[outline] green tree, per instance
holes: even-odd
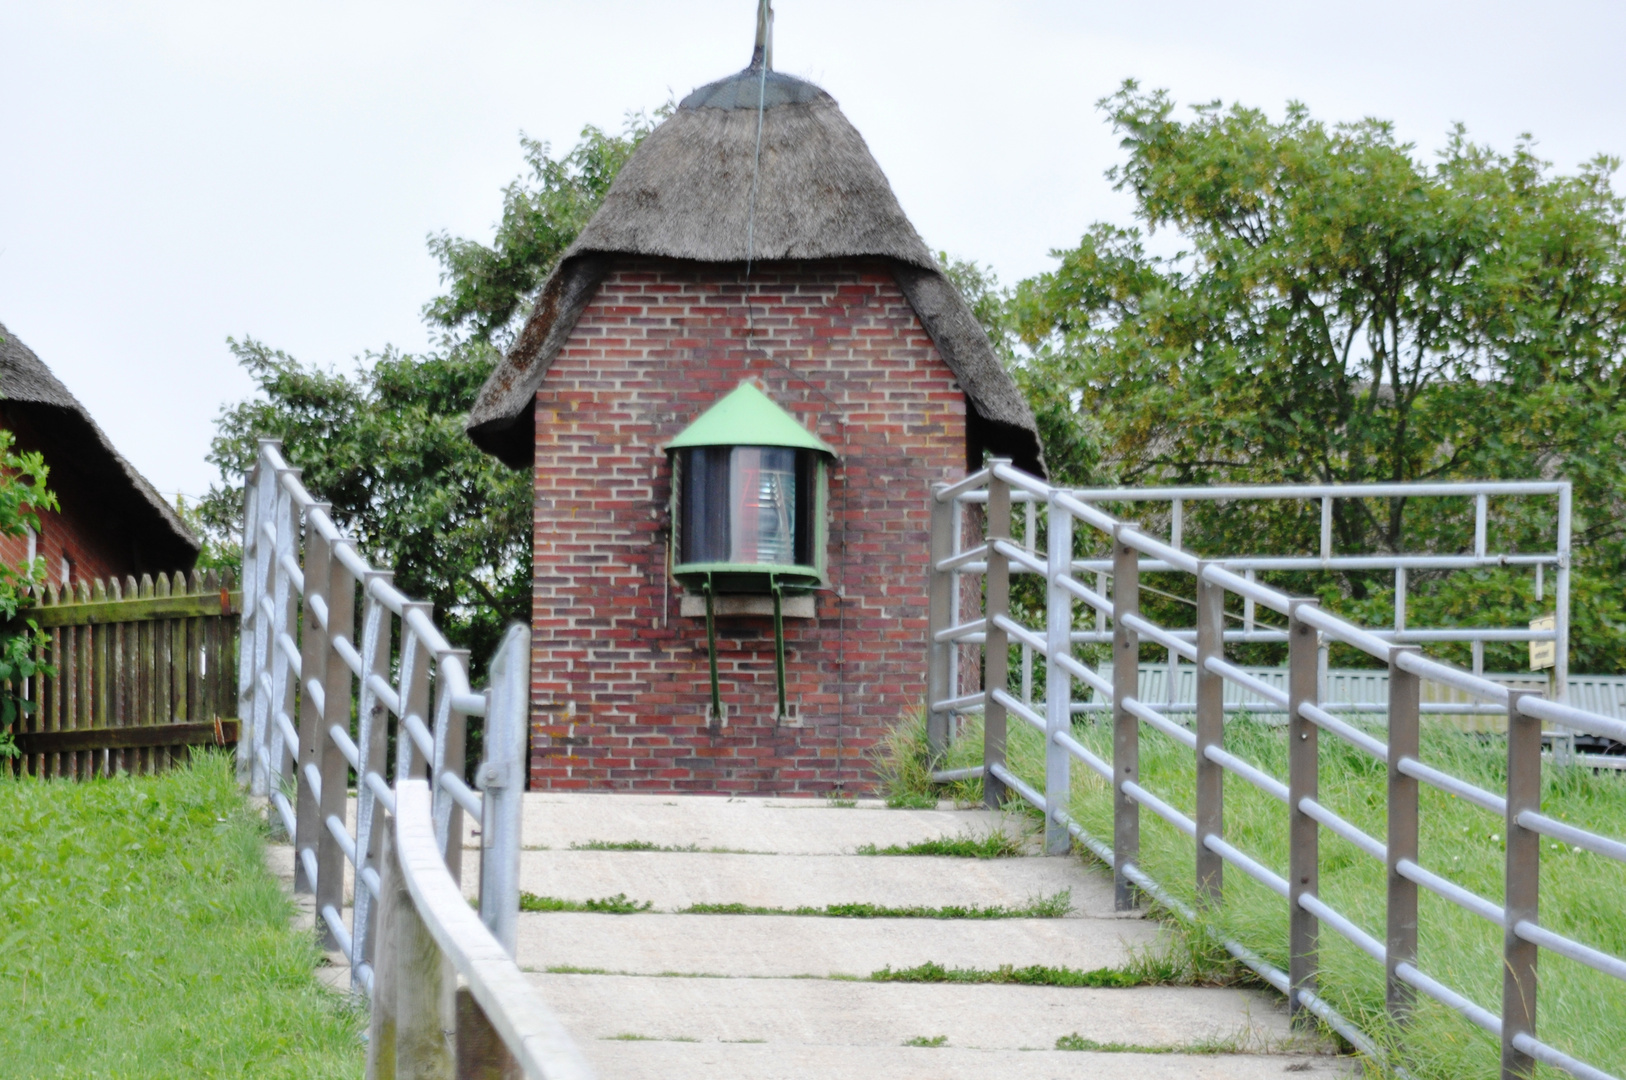
[[[589,125],[572,151],[554,160],[547,144],[521,137],[529,171],[504,188],[503,215],[490,245],[441,233],[429,237],[429,249],[440,261],[445,292],[424,307],[424,319],[443,333],[439,345],[419,355],[386,348],[360,359],[349,374],[301,361],[251,338],[229,343],[235,356],[257,384],[254,396],[222,409],[209,458],[222,477],[195,511],[206,526],[212,551],[229,551],[241,529],[242,475],[254,460],[257,437],[281,438],[285,454],[313,493],[332,504],[335,519],[375,564],[392,568],[403,591],[436,604],[436,617],[454,644],[471,649],[478,668],[491,654],[507,621],[529,619],[531,552],[531,477],[508,470],[473,446],[462,427],[479,389],[528,312],[540,285],[598,206],[616,172],[666,109],[655,115],[629,114],[623,133],[614,136]]]
[[[1626,324],[1626,215],[1609,179],[1618,162],[1601,156],[1570,175],[1557,174],[1523,139],[1509,155],[1472,143],[1459,127],[1431,166],[1378,120],[1327,127],[1295,103],[1277,121],[1254,109],[1209,102],[1178,120],[1170,97],[1128,83],[1101,104],[1121,138],[1126,158],[1108,176],[1135,198],[1138,226],[1096,225],[1047,273],[1023,282],[1008,296],[1001,329],[1027,347],[1021,373],[1048,441],[1064,437],[1068,451],[1049,455],[1060,478],[1080,484],[1355,482],[1564,476],[1577,485],[1574,664],[1578,670],[1626,670],[1626,615],[1616,594],[1626,555],[1621,350]],[[1463,550],[1472,542],[1472,512],[1450,515],[1423,499],[1336,501],[1334,533],[1339,551]],[[1528,574],[1415,575],[1417,620],[1517,622],[1538,613]],[[1255,504],[1202,511],[1185,533],[1197,550],[1314,550],[1319,516],[1312,507]],[[1386,576],[1350,573],[1320,588],[1326,600],[1359,617],[1385,622],[1393,591]],[[1492,504],[1492,543],[1550,542],[1550,506]],[[1506,646],[1492,661],[1514,667],[1517,650]]]
[[[45,574],[44,560],[37,558],[17,566],[0,560],[0,760],[19,755],[12,735],[17,720],[34,708],[34,702],[20,696],[22,682],[38,674],[54,675],[54,668],[35,660],[43,640],[36,622],[27,613],[30,590],[44,584]],[[57,497],[46,488],[49,470],[39,452],[16,452],[12,433],[0,429],[0,537],[15,538],[25,536],[28,530],[40,533],[39,510],[58,510]]]

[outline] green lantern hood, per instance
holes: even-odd
[[[668,452],[691,447],[734,446],[772,446],[814,450],[834,458],[838,457],[831,447],[809,431],[748,379],[710,407],[665,447]]]

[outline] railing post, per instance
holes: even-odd
[[[1519,815],[1526,811],[1539,813],[1541,801],[1541,722],[1522,713],[1518,707],[1522,697],[1537,696],[1525,691],[1510,691],[1508,702],[1508,779],[1506,821],[1504,958],[1503,969],[1501,1077],[1505,1080],[1525,1080],[1534,1075],[1535,1060],[1513,1045],[1516,1035],[1535,1036],[1538,946],[1519,937],[1515,929],[1521,921],[1538,922],[1540,835],[1520,824]]]
[[[326,928],[323,912],[330,907],[342,915],[345,853],[327,822],[336,818],[343,826],[347,825],[348,761],[330,733],[335,726],[348,733],[351,723],[352,671],[331,643],[337,638],[354,641],[355,576],[333,555],[333,545],[325,539],[321,540],[327,567],[323,595],[328,615],[327,628],[322,637],[324,652],[322,663],[305,667],[310,679],[321,677],[324,691],[324,706],[317,733],[319,749],[317,764],[322,786],[317,837],[318,878],[315,901],[318,924]],[[359,906],[361,894],[368,891],[358,869],[355,886]],[[355,938],[352,932],[352,971],[356,970],[362,958],[355,951]],[[336,947],[337,941],[329,934],[329,944]]]
[[[1131,910],[1138,906],[1139,891],[1125,874],[1125,867],[1139,859],[1139,805],[1121,788],[1124,782],[1138,783],[1138,718],[1124,708],[1124,699],[1138,696],[1139,636],[1123,622],[1125,616],[1139,613],[1139,552],[1123,541],[1128,527],[1120,524],[1113,529],[1113,717],[1114,731],[1113,764],[1115,780],[1113,797],[1114,813],[1114,885],[1116,910]]]
[[[1047,652],[1045,696],[1046,700],[1046,813],[1045,842],[1047,854],[1062,855],[1071,851],[1072,841],[1069,831],[1056,820],[1056,813],[1068,811],[1070,800],[1070,756],[1057,739],[1058,733],[1071,733],[1072,679],[1060,660],[1072,654],[1073,597],[1059,583],[1061,578],[1070,575],[1073,549],[1073,518],[1057,501],[1057,492],[1052,490],[1047,516]]]
[[[314,696],[301,685],[298,725],[299,742],[296,771],[297,787],[295,849],[295,892],[316,892],[317,882],[309,881],[301,852],[318,848],[320,836],[327,831],[322,825],[318,795],[308,780],[307,767],[317,768],[325,737],[322,710]],[[325,667],[328,635],[317,618],[317,607],[325,603],[330,556],[329,542],[314,526],[311,515],[318,509],[327,510],[326,504],[315,504],[307,510],[305,525],[304,598],[301,615],[301,658],[302,678],[307,682],[318,680]],[[326,947],[332,947],[333,941],[320,916],[321,907],[318,902],[316,924],[322,931]],[[327,872],[318,859],[317,873],[319,878]]]
[[[459,987],[456,992],[455,1016],[456,1020],[456,1075],[459,1080],[521,1080],[522,1074],[518,1063],[510,1053],[472,993],[467,987]]]
[[[269,451],[279,445],[273,441],[261,440],[256,482],[253,544],[252,579],[254,594],[252,646],[246,664],[252,707],[251,725],[249,755],[252,794],[263,797],[269,795],[270,767],[268,756],[273,707],[272,696],[268,686],[274,653],[274,629],[272,571],[275,561],[275,544],[265,536],[268,525],[274,534],[278,484]]]
[[[392,947],[399,909],[412,903],[398,860],[392,828],[385,815],[380,814],[380,850],[377,864],[381,882],[379,902],[374,923],[374,933],[385,942],[372,964],[373,974],[365,1080],[396,1080],[397,993],[398,979],[396,952]]]
[[[429,686],[430,667],[433,657],[426,645],[410,627],[408,617],[413,610],[421,610],[427,618],[432,611],[432,604],[425,602],[407,602],[402,605],[400,625],[401,657],[399,677],[400,721],[396,746],[396,780],[407,778],[431,779],[425,762],[420,761],[417,747],[407,729],[407,716],[416,717],[426,731],[431,730]]]
[[[373,582],[390,583],[393,575],[389,572],[374,571],[367,574],[361,584],[363,599],[362,639],[358,650],[365,676],[359,689],[357,714],[358,724],[357,840],[358,879],[367,865],[382,869],[386,819],[366,778],[370,772],[386,778],[389,722],[389,711],[370,684],[374,678],[387,683],[391,668],[391,613],[372,593]],[[353,919],[353,949],[359,962],[352,962],[352,985],[359,983],[360,962],[373,963],[380,935],[376,931],[371,896],[365,888],[356,892]]]
[[[994,691],[1008,689],[1008,634],[995,625],[996,620],[1009,614],[1009,581],[1008,558],[995,550],[995,541],[1010,539],[1010,493],[1008,484],[992,473],[993,466],[1009,463],[1001,459],[992,459],[990,463],[989,492],[986,517],[986,537],[988,548],[984,586],[985,598],[984,690],[986,695],[984,710],[984,801],[987,806],[998,809],[1007,795],[1006,785],[992,774],[992,766],[1006,764],[1007,712],[1005,706],[994,700]]]
[[[1419,845],[1419,782],[1401,772],[1398,764],[1405,758],[1418,759],[1420,752],[1420,678],[1399,667],[1400,656],[1421,651],[1415,646],[1394,646],[1390,652],[1388,718],[1386,987],[1386,1004],[1390,1017],[1399,1024],[1409,1017],[1414,1000],[1414,990],[1397,976],[1398,965],[1416,963],[1418,939],[1418,885],[1399,874],[1397,867],[1402,860],[1417,861]]]
[[[1295,1023],[1314,1024],[1314,1019],[1299,999],[1299,992],[1318,993],[1318,919],[1300,905],[1301,897],[1319,895],[1319,824],[1300,809],[1302,799],[1318,800],[1318,727],[1302,715],[1301,705],[1318,703],[1318,634],[1314,627],[1300,620],[1298,612],[1316,600],[1295,600],[1290,604],[1288,634],[1289,644],[1288,704],[1289,812],[1289,1012]]]
[[[1224,657],[1223,634],[1224,589],[1205,578],[1206,563],[1199,563],[1196,592],[1196,686],[1195,719],[1196,788],[1195,799],[1197,899],[1206,906],[1216,908],[1222,903],[1224,859],[1202,842],[1208,836],[1224,837],[1224,770],[1206,756],[1207,747],[1224,747],[1224,678],[1208,669],[1207,659]]]
[[[400,870],[398,850],[393,868],[400,883],[393,898],[384,948],[392,952],[395,1014],[395,1077],[399,1080],[452,1080],[455,1075],[455,974],[417,910]],[[388,842],[394,845],[399,840],[394,834],[396,822],[391,819]]]
[[[259,615],[259,598],[263,588],[257,576],[258,498],[259,474],[263,466],[258,459],[245,479],[243,529],[241,549],[241,579],[242,597],[237,654],[238,673],[237,677],[239,730],[239,738],[235,751],[235,773],[239,784],[250,787],[253,783],[253,752],[255,744],[255,684],[257,676],[255,662],[257,654],[254,644]]]
[[[273,583],[273,612],[266,654],[272,671],[268,718],[269,723],[266,747],[267,795],[277,792],[298,748],[286,745],[282,726],[274,721],[278,711],[293,721],[297,714],[296,695],[298,687],[290,659],[282,650],[280,643],[284,633],[292,639],[297,627],[295,588],[289,569],[283,564],[284,556],[299,564],[298,513],[290,493],[283,484],[283,476],[300,477],[299,469],[283,468],[274,473],[274,516],[276,540],[271,553],[271,579]],[[273,814],[270,818],[273,836],[284,830],[280,815]]]
[[[465,674],[469,669],[469,650],[453,649],[437,655],[437,719],[433,730],[437,758],[432,765],[431,799],[438,840],[441,844],[444,862],[453,879],[461,882],[461,866],[463,811],[450,792],[441,786],[438,775],[444,771],[461,780],[466,776],[466,716],[451,703],[452,680],[443,676],[447,663],[460,664]]]
[[[528,626],[511,625],[490,666],[485,725],[484,759],[476,780],[483,791],[483,804],[480,906],[481,919],[511,956],[516,952],[519,903],[519,871],[528,720],[528,687],[531,637]]]
[[[932,768],[936,767],[946,754],[951,736],[952,713],[936,711],[933,704],[957,696],[952,681],[951,652],[956,646],[953,642],[938,642],[935,635],[950,626],[957,575],[937,569],[940,563],[951,556],[954,546],[952,501],[940,501],[938,496],[948,485],[939,483],[933,487],[930,503],[931,534],[928,603],[927,666],[928,670],[926,700],[928,745]]]

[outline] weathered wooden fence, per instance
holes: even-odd
[[[48,638],[39,655],[57,668],[55,676],[28,679],[22,694],[35,705],[16,725],[14,737],[21,754],[10,767],[31,775],[79,778],[159,770],[186,756],[192,746],[236,743],[236,657],[240,598],[233,575],[205,572],[77,583],[66,589],[47,587],[28,614]]]

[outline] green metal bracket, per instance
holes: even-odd
[[[779,582],[776,575],[770,574],[769,579],[773,602],[773,613],[775,644],[775,654],[777,689],[777,720],[782,721],[787,717],[786,695],[785,650],[782,611],[782,598],[783,588]]]
[[[712,583],[712,575],[708,572],[702,586],[705,602],[711,701],[711,723],[722,723],[722,710],[720,702],[714,609],[714,593]]]

